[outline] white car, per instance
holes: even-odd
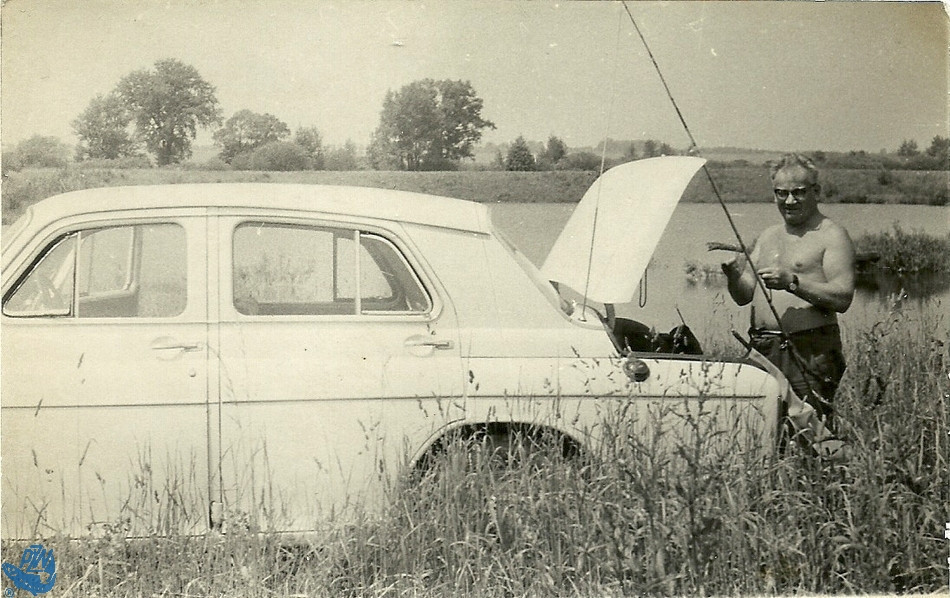
[[[2,538],[34,539],[59,533],[77,536],[108,526],[131,534],[200,533],[234,520],[261,529],[305,532],[354,505],[378,505],[388,484],[409,469],[426,465],[448,436],[521,431],[552,434],[573,451],[594,450],[605,420],[620,410],[644,414],[657,406],[717,418],[717,425],[746,433],[767,452],[774,446],[783,381],[750,362],[713,361],[703,356],[620,352],[593,309],[566,310],[552,280],[577,289],[588,276],[568,262],[549,261],[542,274],[494,229],[484,204],[382,189],[268,184],[211,184],[103,188],[67,193],[35,204],[5,233],[2,261]],[[634,184],[633,202],[677,171],[673,204],[702,161],[693,157],[640,161],[608,171],[587,195],[622,195]],[[605,277],[633,289],[653,249],[634,248],[631,266],[623,247],[618,264],[594,274],[590,301],[621,301]],[[658,237],[666,223],[650,209],[638,213],[623,237]],[[551,255],[575,256],[590,240],[559,241]],[[611,263],[611,250],[593,261]]]

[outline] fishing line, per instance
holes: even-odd
[[[809,369],[790,340],[790,338],[772,301],[769,290],[765,285],[764,281],[755,269],[751,259],[750,252],[743,240],[712,176],[704,163],[702,168],[737,240],[742,253],[751,269],[756,284],[762,291],[766,302],[778,327],[783,347],[787,348],[795,361],[810,394],[818,396],[822,400],[826,400],[815,392],[806,374]],[[689,154],[697,153],[698,146],[673,95],[649,46],[625,0],[621,2],[649,57],[672,105],[690,141]]]
[[[768,305],[782,333],[783,337],[787,338],[787,334],[783,327],[778,313],[769,296],[768,289],[765,285],[764,281],[755,270],[751,260],[750,252],[742,238],[714,180],[705,163],[702,168],[716,197],[739,244],[740,249],[749,264],[753,266],[752,270],[755,281],[762,291]],[[620,4],[622,4],[648,55],[671,103],[690,141],[690,146],[687,153],[692,155],[698,151],[698,145],[661,71],[660,67],[625,0]]]
[[[621,33],[623,20],[621,16],[618,20],[616,40],[616,45],[613,55],[613,66],[614,76],[610,77],[611,83],[609,94],[608,107],[606,113],[601,161],[598,175],[597,194],[595,200],[592,228],[582,305],[581,317],[582,321],[586,314],[593,259],[594,244],[597,226],[600,198],[603,185],[601,178],[605,170],[607,145],[607,138],[609,131],[615,93],[616,75],[618,68]]]

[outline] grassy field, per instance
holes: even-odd
[[[665,446],[627,433],[622,412],[606,435],[614,439],[602,453],[576,460],[541,453],[518,455],[504,469],[484,453],[459,444],[428,475],[392,489],[391,507],[380,517],[364,517],[304,542],[234,526],[224,535],[153,537],[131,542],[124,539],[122,522],[114,522],[101,537],[74,542],[51,538],[44,541],[57,555],[57,596],[626,596],[849,594],[934,592],[946,587],[946,505],[950,503],[950,463],[948,459],[948,323],[941,305],[929,302],[912,311],[894,303],[868,315],[868,321],[844,330],[849,367],[836,400],[841,430],[853,450],[849,462],[836,465],[819,462],[797,450],[764,459],[752,448],[711,437],[697,420],[694,440]],[[23,544],[4,543],[3,562],[17,562]]]
[[[427,193],[481,202],[578,202],[596,177],[595,173],[582,171],[526,172],[482,171],[436,172],[329,171],[278,172],[172,169],[90,169],[71,167],[64,169],[28,169],[6,174],[2,187],[2,215],[4,223],[12,222],[26,206],[52,195],[80,189],[125,185],[243,182],[293,183],[367,186]],[[823,201],[833,203],[895,203],[947,205],[950,172],[893,171],[885,175],[875,170],[829,170],[823,172]],[[760,166],[713,166],[709,170],[725,202],[771,201],[771,192],[766,169]],[[700,173],[691,183],[682,200],[687,202],[716,202],[707,178]]]

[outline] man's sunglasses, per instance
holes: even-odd
[[[800,187],[789,190],[776,188],[773,191],[776,198],[783,201],[787,199],[791,195],[797,202],[805,199],[811,186],[807,187]]]

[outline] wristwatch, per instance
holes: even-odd
[[[794,293],[798,289],[799,285],[799,279],[797,274],[793,274],[792,281],[787,285],[786,291]]]

